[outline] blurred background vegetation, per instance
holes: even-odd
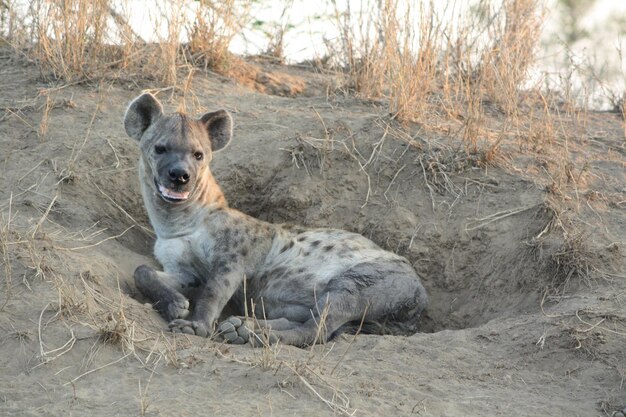
[[[609,0],[475,0],[467,2],[415,0],[328,0],[317,2],[298,0],[269,1],[265,0],[154,0],[0,0],[0,41],[11,48],[17,56],[37,63],[46,77],[71,81],[103,77],[148,77],[164,84],[173,84],[187,77],[190,67],[210,70],[227,75],[241,56],[263,57],[275,63],[297,64],[309,63],[321,70],[347,73],[349,90],[368,97],[387,96],[395,91],[391,81],[400,77],[404,83],[414,83],[416,94],[432,83],[447,84],[453,76],[459,86],[470,76],[483,81],[481,89],[497,84],[499,89],[540,89],[559,92],[562,100],[593,109],[622,111],[626,86],[621,37],[626,31],[626,3]],[[503,79],[504,64],[509,67],[508,80]],[[394,111],[402,112],[403,104],[396,101]],[[411,71],[400,71],[402,67],[412,67]],[[417,77],[417,70],[427,77]],[[414,120],[417,115],[405,115]]]

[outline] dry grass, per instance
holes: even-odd
[[[291,27],[289,19],[294,0],[285,0],[283,6],[279,21],[275,24],[271,24],[269,29],[265,30],[264,33],[267,38],[268,44],[263,53],[262,57],[266,58],[275,63],[284,63],[285,43],[285,35]]]
[[[15,243],[10,240],[11,232],[12,210],[13,206],[12,204],[13,194],[10,195],[8,207],[8,214],[1,213],[0,222],[1,220],[0,229],[0,246],[2,266],[4,274],[4,295],[2,303],[0,305],[0,311],[4,310],[11,297],[12,291],[12,270],[10,244],[11,245]]]
[[[114,59],[105,47],[106,41],[106,26],[109,6],[107,0],[100,0],[92,2],[87,2],[75,0],[63,1],[45,0],[32,3],[31,11],[34,24],[34,37],[33,42],[35,46],[34,55],[44,71],[51,71],[53,78],[62,78],[70,82],[82,77],[89,77],[94,71],[93,65],[97,66],[110,64]]]
[[[519,111],[520,93],[525,83],[528,79],[530,67],[535,63],[535,53],[537,49],[543,21],[543,10],[540,0],[508,0],[503,2],[503,6],[495,17],[499,21],[494,25],[487,27],[489,37],[494,40],[483,53],[481,66],[483,74],[486,93],[500,108],[508,114],[513,114]]]
[[[259,319],[254,312],[258,310],[251,298],[248,303],[244,301],[244,325],[250,330],[250,344],[254,349],[235,350],[223,349],[218,345],[213,345],[216,353],[226,359],[270,372],[280,378],[279,386],[282,390],[293,385],[300,385],[329,408],[334,414],[345,415],[353,415],[357,411],[351,407],[349,397],[332,383],[336,378],[333,374],[351,348],[356,336],[354,336],[338,360],[334,365],[327,359],[335,347],[335,343],[323,344],[318,344],[327,338],[326,322],[329,310],[328,305],[319,313],[319,318],[315,337],[305,353],[292,356],[293,352],[289,350],[294,347],[286,347],[271,337],[271,329],[264,328],[259,325]],[[244,300],[247,298],[244,280]],[[221,335],[215,334],[216,339],[221,339]],[[260,310],[264,310],[262,304]]]
[[[390,78],[388,95],[391,115],[403,121],[414,121],[423,122],[428,118],[431,111],[430,95],[434,92],[436,85],[439,68],[438,61],[438,49],[444,33],[440,28],[435,13],[430,6],[422,5],[416,12],[417,16],[407,7],[402,21],[398,19],[395,12],[399,7],[395,4],[388,4],[385,12],[385,31],[388,44],[385,49],[385,54],[382,59],[389,62],[390,66],[387,72]]]
[[[249,9],[251,2],[247,1],[228,0],[220,2],[201,0],[195,12],[195,19],[188,24],[190,61],[197,65],[209,68],[221,74],[228,74],[233,59],[229,49],[230,44],[235,35],[247,24]]]
[[[598,280],[610,280],[611,276],[619,276],[606,271],[606,261],[599,251],[591,246],[585,230],[585,225],[581,223],[575,210],[563,203],[556,196],[549,196],[545,202],[539,206],[541,216],[547,218],[546,225],[527,244],[536,249],[546,253],[547,267],[546,272],[552,275],[548,290],[555,294],[562,294],[582,284],[588,287],[594,286]]]
[[[14,2],[2,2],[0,9],[0,35],[4,42],[12,46],[18,55],[36,61],[45,77],[52,80],[61,80],[66,83],[77,83],[105,78],[134,80],[146,78],[167,86],[175,86],[189,75],[189,66],[195,64],[222,73],[227,73],[231,55],[228,49],[232,39],[246,22],[250,2],[231,0],[224,2],[201,1],[190,4],[181,0],[160,1],[155,4],[156,13],[148,13],[155,30],[155,39],[152,43],[141,38],[130,24],[130,3],[125,1],[100,0],[89,2],[78,0],[35,0],[26,8],[20,7]],[[42,131],[45,135],[45,125]]]
[[[442,9],[433,3],[392,0],[362,2],[360,10],[351,10],[349,1],[343,6],[333,0],[334,15],[331,19],[341,35],[335,44],[329,43],[330,53],[346,74],[350,88],[362,98],[385,98],[391,117],[407,125],[415,122],[431,130],[446,130],[463,142],[469,155],[480,155],[484,163],[492,163],[497,159],[501,143],[506,135],[515,135],[522,141],[539,142],[551,139],[551,114],[537,94],[525,94],[527,88],[537,91],[539,83],[528,87],[529,71],[533,66],[543,19],[543,3],[539,0],[504,0],[500,2],[479,2],[472,9],[451,4]],[[131,10],[129,3],[106,0],[87,2],[76,0],[35,0],[26,10],[20,9],[12,2],[3,3],[1,34],[18,51],[36,60],[45,76],[71,83],[107,78],[136,80],[144,77],[188,96],[192,77],[198,67],[238,78],[241,62],[228,51],[233,38],[250,24],[251,0],[230,0],[223,2],[204,0],[190,4],[181,0],[158,1],[150,18],[155,30],[156,40],[153,44],[142,38],[129,23]],[[267,53],[278,59],[282,56],[286,19],[292,2],[286,1],[280,23],[268,39]],[[489,126],[487,113],[499,111],[506,116],[499,126]],[[48,114],[45,110],[38,131],[41,137],[46,135]],[[540,114],[544,117],[537,122],[535,114]]]
[[[379,2],[367,2],[361,13],[355,13],[348,8],[341,10],[335,1],[335,24],[341,34],[340,47],[336,48],[350,83],[358,95],[369,98],[384,98],[387,102],[391,116],[406,124],[416,122],[430,129],[438,130],[444,125],[457,125],[453,129],[464,142],[469,154],[479,153],[481,141],[485,142],[487,159],[495,157],[497,133],[511,125],[520,126],[522,94],[528,81],[529,71],[534,64],[543,18],[542,2],[535,0],[505,0],[497,8],[488,2],[478,4],[475,10],[463,11],[451,5],[442,11],[432,3],[386,0]],[[493,110],[505,113],[505,121],[499,128],[491,129],[486,124],[486,113]],[[525,136],[532,136],[534,131],[528,130]]]

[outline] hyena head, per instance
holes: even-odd
[[[164,115],[160,102],[151,94],[145,93],[132,101],[127,109],[124,120],[124,127],[129,136],[139,141],[141,156],[145,172],[140,173],[145,186],[154,187],[154,191],[165,201],[172,204],[178,204],[193,198],[202,187],[202,178],[210,177],[209,164],[213,153],[222,149],[228,144],[232,136],[232,118],[225,110],[207,113],[198,119],[193,119],[181,114]]]

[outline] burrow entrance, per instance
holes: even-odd
[[[474,172],[476,179],[455,195],[444,189],[432,195],[418,169],[397,171],[401,161],[387,167],[373,166],[370,173],[369,194],[367,180],[361,171],[344,158],[336,157],[334,162],[303,168],[284,158],[271,167],[264,161],[257,166],[232,164],[223,173],[219,163],[214,170],[223,187],[231,206],[260,219],[276,223],[288,223],[314,227],[341,228],[363,234],[384,248],[407,257],[421,276],[430,296],[430,305],[423,321],[421,331],[429,332],[478,326],[491,320],[539,311],[541,297],[546,286],[554,283],[555,273],[548,242],[538,243],[536,238],[551,221],[551,212],[545,206],[542,191],[518,178],[502,172],[495,172],[485,179],[482,171]],[[515,213],[493,221],[492,213]],[[492,187],[482,186],[488,180]],[[378,179],[374,182],[376,170]]]
[[[336,151],[321,158],[318,150],[302,149],[297,164],[290,149],[282,153],[264,152],[262,148],[248,159],[234,151],[214,158],[212,169],[231,206],[261,220],[315,227],[340,228],[363,234],[384,248],[408,258],[421,277],[429,295],[430,304],[420,330],[426,332],[475,327],[494,319],[510,317],[539,311],[541,298],[546,286],[554,284],[555,272],[551,254],[562,242],[536,239],[550,223],[552,214],[544,203],[543,191],[514,175],[495,169],[488,174],[479,169],[456,172],[456,178],[445,184],[438,182],[436,177],[423,176],[418,151],[390,150],[403,156],[392,162],[382,159],[368,168],[369,180],[353,159]],[[154,240],[138,189],[129,188],[123,209],[141,224],[123,235],[118,241],[131,252],[143,257],[151,257]],[[110,228],[119,233],[126,220],[117,208],[95,201],[93,210],[102,220],[111,219]],[[132,270],[139,260],[130,258],[127,270]],[[109,185],[104,181],[99,184],[105,191]]]

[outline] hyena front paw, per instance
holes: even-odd
[[[270,334],[265,339],[262,335],[258,334],[250,329],[255,327],[251,320],[242,319],[236,316],[232,316],[218,324],[217,334],[223,338],[227,343],[236,344],[242,344],[249,343],[254,346],[263,346],[268,342],[271,344],[276,343],[278,339]]]
[[[212,333],[208,330],[211,328],[201,321],[192,321],[181,319],[177,319],[169,322],[169,328],[171,332],[176,333],[184,333],[204,337],[208,337]]]
[[[159,308],[161,314],[165,317],[167,321],[172,321],[178,319],[184,319],[188,317],[190,312],[189,309],[190,304],[188,300],[181,294],[175,294],[169,302],[164,303],[163,308]],[[159,307],[157,304],[157,308]]]
[[[186,318],[189,314],[189,302],[186,297],[176,290],[163,283],[159,278],[158,272],[152,268],[146,265],[141,265],[135,269],[134,275],[135,285],[142,294],[152,301],[154,308],[168,321]]]

